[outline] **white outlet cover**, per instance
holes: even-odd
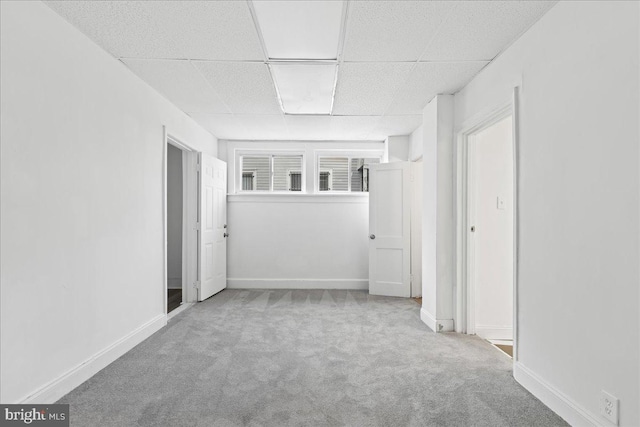
[[[601,392],[601,401],[600,405],[601,413],[604,417],[612,423],[617,426],[619,423],[618,411],[619,407],[619,400],[615,397],[603,390]]]
[[[504,210],[505,208],[505,202],[503,197],[498,196],[497,199],[497,209],[500,210]]]

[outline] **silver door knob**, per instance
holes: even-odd
[[[228,233],[224,233],[223,236],[225,238],[229,236],[229,234]]]
[[[373,240],[377,237],[373,234],[370,234],[369,237],[372,241]]]

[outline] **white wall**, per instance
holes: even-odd
[[[390,136],[386,139],[385,143],[387,147],[388,155],[388,162],[397,162],[408,161],[409,159],[410,139],[409,135],[402,135],[398,136]]]
[[[432,329],[438,331],[453,331],[454,254],[453,173],[453,95],[439,95],[425,107],[423,114],[423,231],[422,235],[423,253],[422,288],[423,303],[420,317]]]
[[[639,364],[639,170],[639,4],[635,2],[560,2],[455,97],[456,129],[459,130],[510,99],[513,86],[522,82],[519,153],[519,267],[518,271],[519,333],[518,361],[515,367],[516,378],[566,419],[576,425],[607,424],[599,410],[599,394],[603,389],[620,399],[620,426],[640,426]]]
[[[367,150],[372,154],[381,155],[384,149],[384,142],[265,142],[221,141],[221,151],[227,160],[229,174],[228,221],[229,227],[228,254],[228,287],[289,288],[323,288],[368,289],[368,194],[235,194],[236,152],[249,149],[260,150],[280,150],[299,151],[305,155],[306,184],[308,193],[313,193],[314,181],[315,156],[319,150],[338,150],[343,153],[353,153],[357,150]]]
[[[287,196],[263,196],[260,200],[253,196],[230,196],[228,207],[229,238],[228,243],[228,283],[230,287],[287,288],[321,288],[368,289],[368,196],[291,195]]]
[[[424,125],[421,125],[409,135],[409,161],[415,161],[423,157],[423,140]]]
[[[437,226],[437,204],[436,200],[437,194],[437,97],[425,107],[423,114],[422,136],[423,166],[423,209],[422,236],[423,248],[422,255],[423,259],[422,266],[422,302],[421,317],[435,332],[436,328],[436,302],[437,298],[436,287],[436,246],[435,242]]]
[[[474,215],[469,219],[475,227],[475,232],[470,236],[475,240],[474,245],[475,274],[471,272],[474,277],[475,299],[475,334],[488,339],[512,340],[513,313],[513,180],[512,117],[510,116],[470,137],[470,151],[474,152],[473,161],[473,182],[468,192],[473,192]],[[497,205],[500,198],[501,204]]]
[[[167,284],[169,288],[182,288],[182,242],[183,220],[183,172],[182,168],[183,162],[181,150],[169,144],[167,152],[167,279]]]
[[[177,137],[199,149],[215,155],[217,140],[41,2],[1,2],[1,185],[1,277],[0,400],[5,404],[28,400],[50,402],[139,341],[165,323],[163,268],[163,124]]]

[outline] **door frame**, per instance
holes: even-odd
[[[423,206],[423,170],[424,166],[423,161],[423,157],[421,154],[420,157],[410,162],[411,167],[410,172],[411,194],[411,223],[410,227],[411,243],[410,248],[411,269],[410,273],[411,289],[411,298],[415,298],[422,297],[422,245],[423,241],[422,236],[422,224],[424,207]],[[418,180],[416,176],[418,167],[420,171]],[[416,209],[418,204],[420,204],[420,210]],[[418,267],[420,274],[416,274]]]
[[[495,124],[508,116],[512,117],[513,186],[513,346],[513,364],[518,361],[518,283],[519,195],[518,178],[519,174],[518,155],[520,124],[519,108],[520,86],[515,86],[510,100],[491,110],[471,119],[463,125],[462,129],[457,135],[457,154],[456,241],[457,250],[456,281],[459,285],[456,294],[456,332],[471,334],[475,334],[475,298],[474,279],[469,272],[474,271],[473,242],[468,236],[471,224],[469,219],[473,217],[473,192],[468,190],[474,176],[473,164],[468,161],[474,154],[469,142],[475,134]]]
[[[168,132],[166,126],[163,129],[163,171],[162,175],[163,213],[163,287],[162,292],[164,304],[164,313],[167,314],[168,262],[167,203],[167,160],[169,144],[183,151],[183,218],[182,225],[183,229],[182,250],[182,295],[183,305],[197,302],[198,266],[198,240],[199,208],[198,185],[198,156],[199,152],[187,144],[181,139]],[[170,313],[174,316],[179,308]]]

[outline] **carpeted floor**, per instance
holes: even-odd
[[[256,291],[226,290],[174,317],[168,325],[59,401],[70,404],[72,426],[375,426],[558,426],[567,424],[514,381],[511,372],[511,359],[492,348],[490,343],[475,337],[450,333],[434,334],[419,320],[419,306],[411,299],[376,297],[357,291]]]

